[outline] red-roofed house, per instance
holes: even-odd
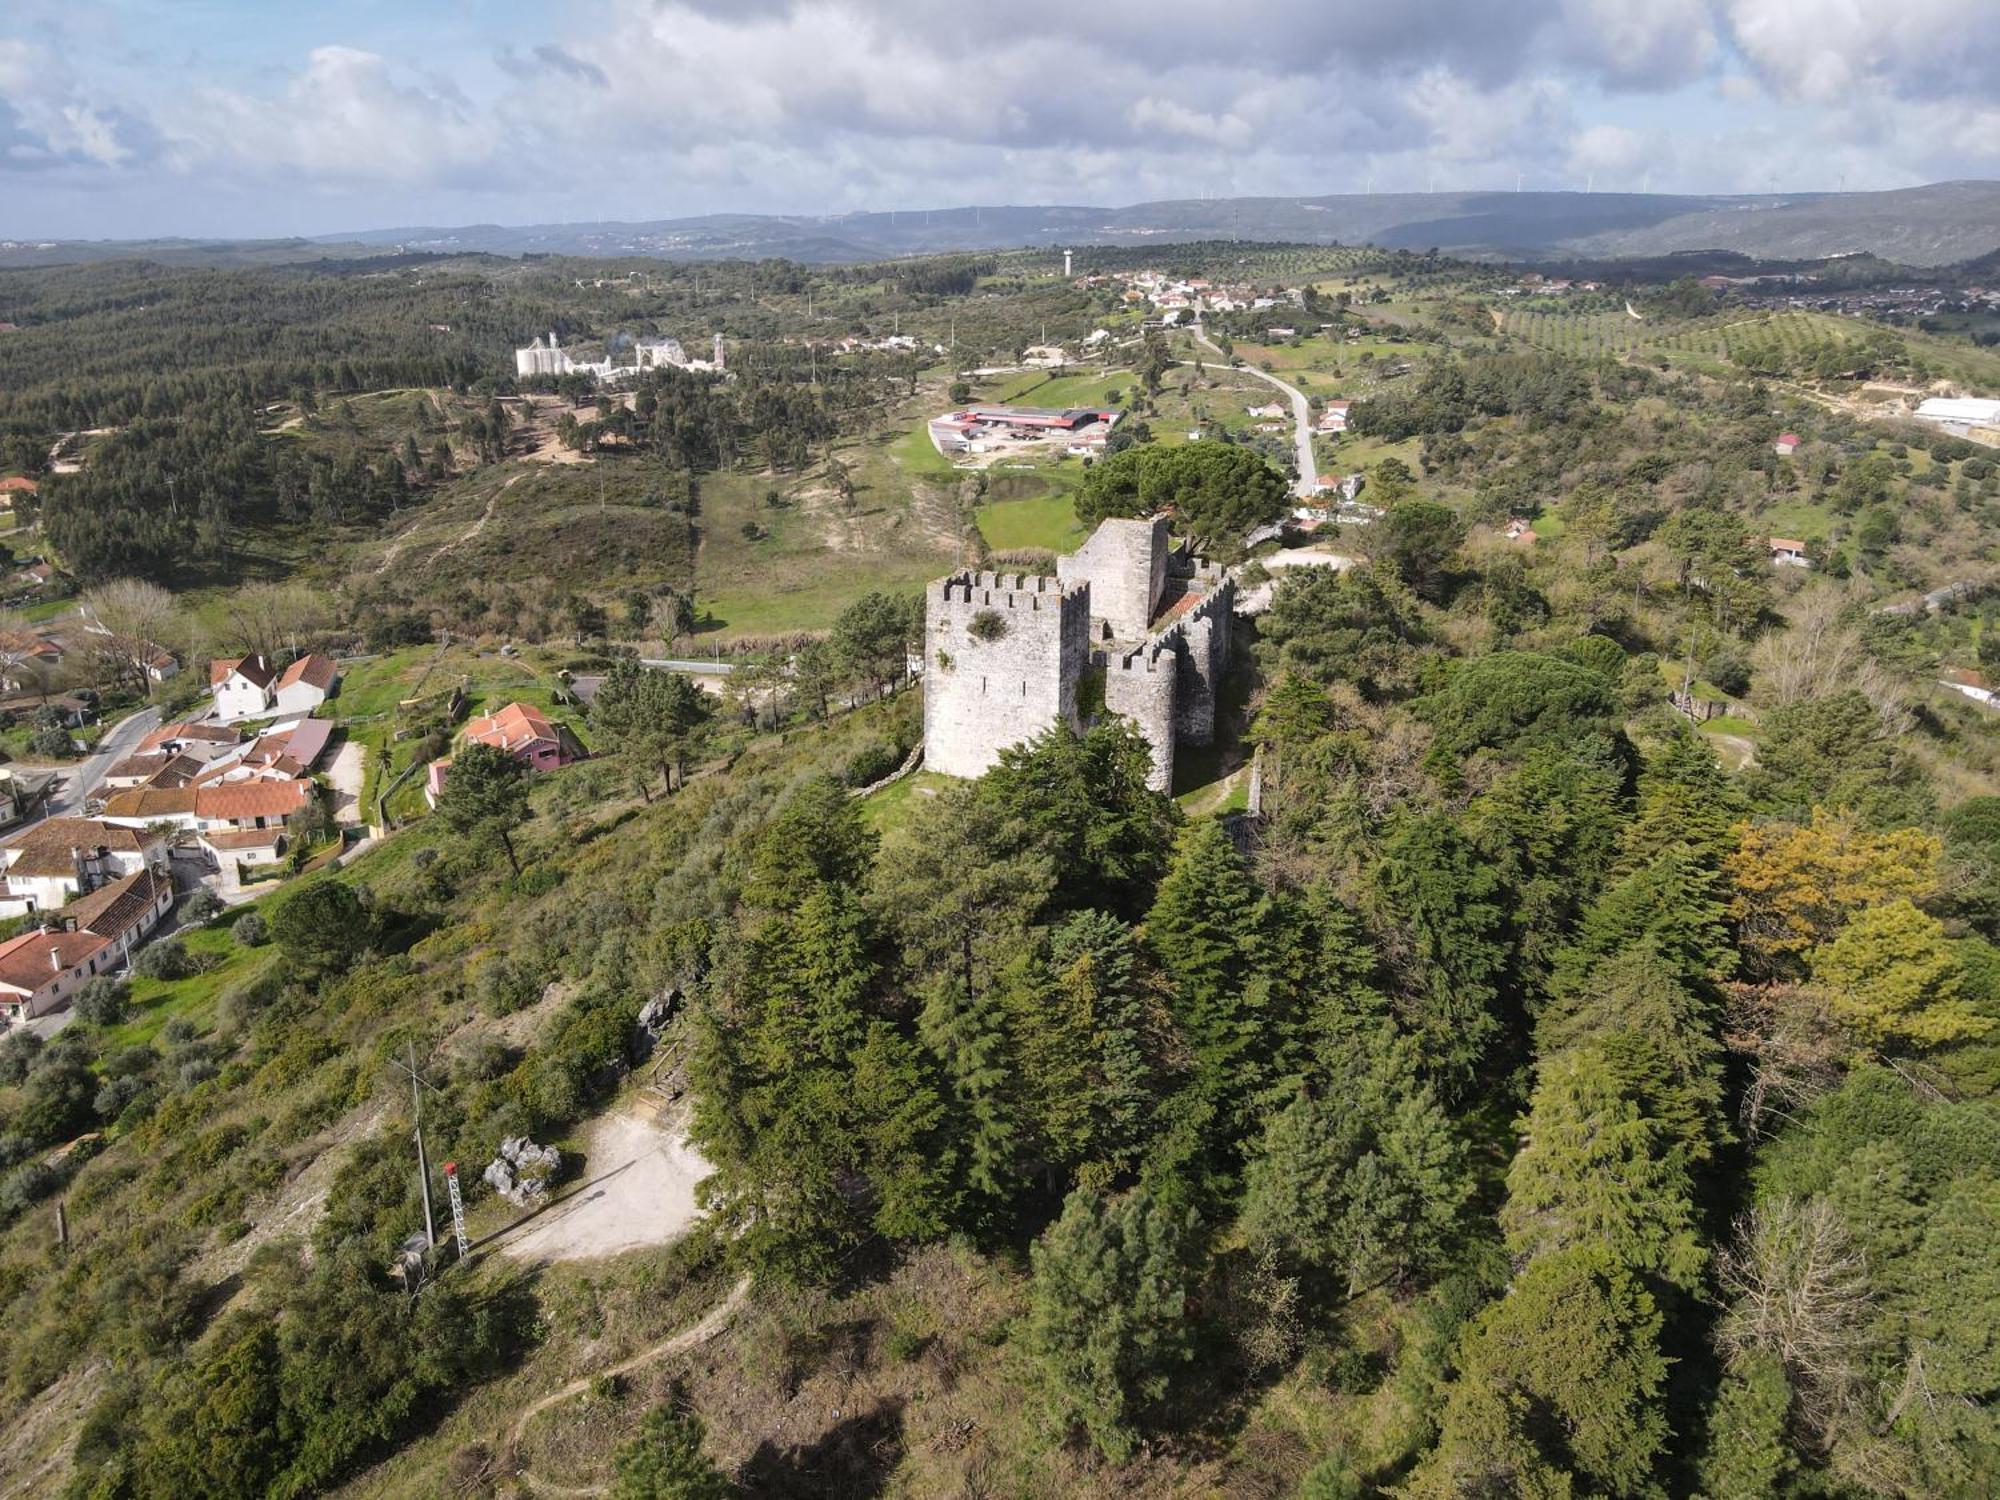
[[[536,707],[513,701],[491,714],[478,716],[469,722],[463,736],[468,744],[484,744],[505,751],[535,771],[556,769],[587,757],[587,752],[568,726],[552,721]],[[450,763],[448,759],[431,762],[426,775],[426,799],[434,806],[441,793]]]
[[[92,932],[36,929],[0,944],[0,1010],[16,1021],[43,1015],[66,1006],[77,992],[91,978],[117,965],[118,953],[106,939]]]
[[[1788,431],[1780,435],[1774,444],[1774,452],[1780,456],[1790,456],[1800,446],[1801,440],[1796,434]]]
[[[1811,567],[1804,542],[1797,539],[1770,537],[1767,542],[1774,564],[1778,566]]]
[[[137,788],[118,792],[106,801],[101,817],[104,822],[142,828],[153,823],[170,823],[196,832],[283,828],[309,807],[315,790],[310,781],[252,779],[170,789]]]
[[[278,678],[273,696],[275,709],[284,714],[308,714],[326,701],[338,679],[338,670],[334,659],[315,653],[310,653],[293,661]]]
[[[210,679],[215,701],[216,718],[226,721],[264,716],[272,710],[272,686],[278,674],[260,653],[238,658],[212,660]]]
[[[34,495],[39,491],[36,480],[22,476],[9,476],[0,480],[0,496],[10,496],[18,494]]]

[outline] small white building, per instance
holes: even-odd
[[[237,659],[219,659],[211,662],[211,684],[215,705],[215,716],[224,722],[261,716],[270,712],[272,687],[277,674],[265,657],[255,653]]]
[[[1810,562],[1804,542],[1798,539],[1771,537],[1767,543],[1774,566],[1809,568]]]
[[[164,840],[142,829],[88,818],[56,817],[31,825],[0,851],[0,918],[57,910],[68,902],[143,869],[164,866],[167,856]]]
[[[308,714],[323,704],[332,692],[338,680],[338,666],[332,658],[316,653],[309,653],[292,662],[277,679],[272,697],[275,711],[282,714]]]

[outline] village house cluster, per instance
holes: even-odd
[[[338,664],[330,657],[308,652],[281,667],[257,654],[211,662],[212,707],[203,717],[158,726],[106,770],[85,815],[57,815],[30,823],[0,848],[0,918],[29,918],[37,925],[0,946],[0,1020],[26,1020],[61,1010],[91,978],[118,972],[173,908],[177,892],[213,882],[226,899],[286,857],[304,822],[317,816],[323,796],[316,776],[326,759],[335,725],[315,715],[338,685]],[[29,800],[10,777],[5,793],[8,813],[25,817]]]

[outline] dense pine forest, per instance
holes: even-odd
[[[1147,745],[1122,718],[1051,730],[975,782],[891,777],[920,737],[922,606],[883,566],[917,484],[947,519],[911,568],[1016,556],[988,542],[1009,474],[957,474],[908,444],[951,387],[1031,342],[1113,326],[1131,347],[1094,370],[1162,440],[1059,471],[1065,523],[1128,511],[1171,468],[1187,517],[1227,517],[1219,555],[1289,500],[1234,418],[1205,449],[1163,441],[1217,395],[1215,357],[1025,255],[870,268],[448,261],[240,272],[104,267],[0,275],[0,467],[41,475],[39,540],[85,585],[133,575],[185,590],[270,587],[271,538],[297,527],[337,540],[316,632],[359,655],[459,631],[487,658],[545,639],[537,670],[602,672],[589,761],[535,781],[472,776],[342,872],[304,877],[189,941],[189,969],[48,1039],[0,1036],[0,1379],[20,1420],[0,1463],[21,1494],[136,1500],[198,1495],[1049,1496],[1977,1497],[2000,1476],[2000,751],[1989,708],[1951,687],[2000,666],[2000,470],[1989,447],[1856,409],[1864,377],[1785,366],[1753,339],[1739,358],[1567,352],[1515,337],[1483,308],[1507,272],[1406,254],[1206,246],[1104,256],[1092,274],[1156,265],[1313,291],[1314,330],[1235,324],[1234,354],[1353,407],[1324,464],[1363,473],[1380,518],[1328,531],[1344,567],[1239,566],[1269,608],[1241,620],[1221,749],[1169,792],[1149,789]],[[468,1172],[477,1243],[412,1298],[390,1267],[422,1216],[405,1053],[424,1058],[430,1159],[483,1165],[509,1137],[566,1141],[665,1077],[708,1175],[697,1226],[671,1243],[572,1264],[513,1260],[484,1244],[510,1211]],[[844,548],[859,581],[714,698],[628,661],[651,643],[701,640],[693,582],[719,551],[785,541],[809,519],[818,588]],[[559,603],[501,599],[519,553],[496,551],[465,577],[378,546],[447,505],[494,517],[513,478],[535,507],[611,505],[644,545],[586,548]],[[628,407],[505,374],[512,345],[537,331],[725,333],[734,375],[649,374]],[[564,468],[531,471],[509,437],[529,396],[565,400]],[[838,337],[915,330],[920,348],[838,352]],[[50,444],[96,428],[80,470],[47,473]],[[721,1305],[734,1321],[624,1370]],[[1256,771],[1255,811],[1199,780]],[[1771,535],[1795,537],[1811,566],[1774,567]],[[1852,337],[1909,354],[1914,336],[1868,325]],[[1666,276],[1633,293],[1674,314]]]

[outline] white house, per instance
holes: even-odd
[[[1772,537],[1767,540],[1773,565],[1806,568],[1811,566],[1803,540]]]
[[[1319,433],[1336,434],[1347,431],[1349,414],[1351,403],[1346,400],[1328,400],[1325,405],[1316,426]]]
[[[118,825],[95,819],[60,817],[47,819],[26,829],[0,851],[0,867],[4,867],[4,882],[0,884],[0,918],[58,909],[71,900],[144,869],[164,866],[167,856],[164,840],[139,828]]]
[[[262,654],[252,654],[236,659],[219,659],[211,662],[211,685],[215,702],[215,716],[223,721],[260,717],[270,712],[272,704],[272,686],[278,676]]]
[[[338,680],[338,669],[333,659],[317,653],[310,653],[292,662],[278,678],[273,695],[273,706],[280,714],[309,714],[325,702]]]
[[[314,789],[311,781],[248,779],[170,789],[135,788],[119,792],[107,800],[101,818],[106,822],[138,829],[165,822],[200,834],[212,831],[285,828],[311,805]]]
[[[173,904],[172,881],[165,873],[146,869],[133,873],[72,905],[60,918],[62,925],[35,929],[0,944],[0,1010],[14,1020],[33,1018],[65,1007],[91,978],[123,968],[133,947],[152,931]]]

